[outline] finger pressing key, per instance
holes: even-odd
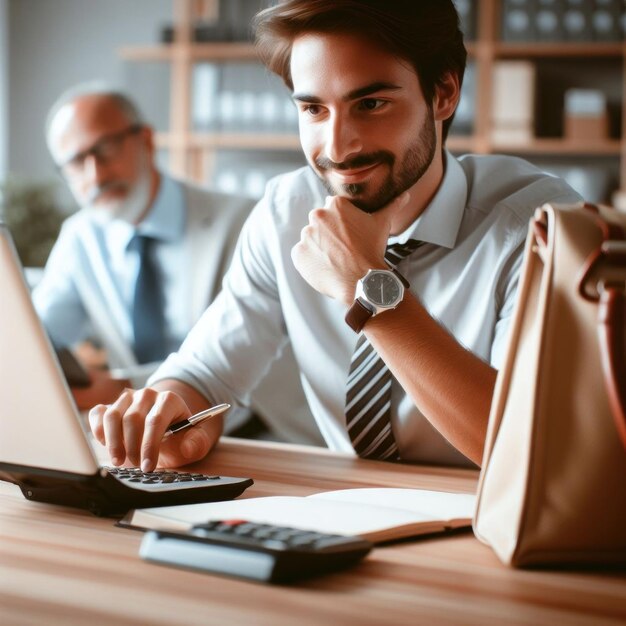
[[[143,438],[141,454],[141,470],[146,471],[152,471],[156,466],[159,456],[159,451],[165,430],[169,424],[176,420],[188,418],[191,414],[190,410],[180,397],[170,392],[160,392],[154,404],[146,417]]]

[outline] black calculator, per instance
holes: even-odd
[[[270,583],[286,583],[348,567],[358,562],[370,552],[374,544],[360,537],[327,534],[304,530],[249,522],[244,520],[222,520],[194,526],[187,534],[158,530],[148,530],[141,543],[140,556],[144,559],[162,564]]]

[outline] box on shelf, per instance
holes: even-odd
[[[609,135],[609,122],[607,108],[606,97],[601,91],[593,89],[570,89],[565,94],[565,138],[570,140],[590,142],[606,140]]]
[[[492,140],[497,143],[522,144],[530,142],[534,136],[534,120],[536,69],[534,63],[527,61],[499,61],[494,65],[493,82],[492,123]]]

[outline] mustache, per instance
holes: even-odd
[[[91,189],[89,193],[87,198],[88,202],[93,203],[103,194],[110,191],[128,191],[129,187],[128,183],[121,181],[109,181],[111,182],[106,182]]]
[[[390,153],[385,151],[378,151],[373,153],[358,155],[351,159],[338,163],[324,157],[318,157],[315,161],[316,166],[321,170],[348,170],[361,168],[380,163],[385,163],[389,165],[393,164],[395,160],[394,156]]]

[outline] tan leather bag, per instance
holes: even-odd
[[[559,207],[546,205],[538,209],[529,229],[517,303],[505,362],[498,375],[489,423],[473,528],[478,538],[491,546],[504,563],[516,566],[551,565],[570,563],[600,564],[626,562],[626,388],[625,344],[626,216],[604,207]]]

